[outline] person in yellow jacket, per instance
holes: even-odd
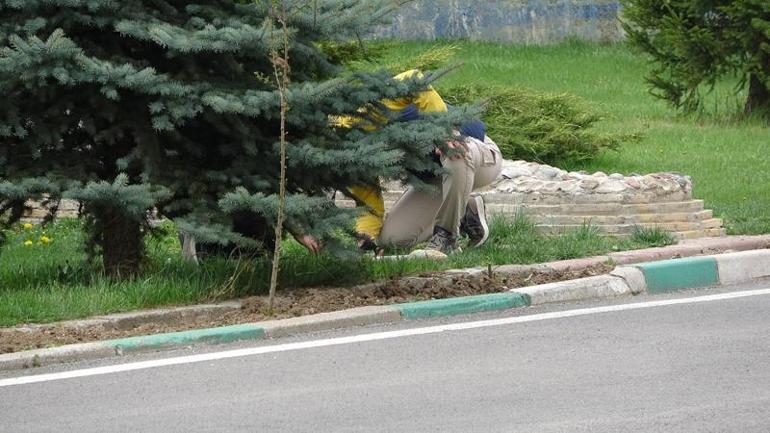
[[[368,209],[356,220],[356,229],[364,249],[375,249],[388,246],[410,247],[430,239],[426,249],[436,255],[445,255],[457,248],[457,240],[461,232],[469,237],[471,246],[479,246],[486,240],[489,232],[482,198],[478,195],[471,195],[473,190],[489,184],[497,178],[501,170],[502,158],[498,147],[485,133],[483,122],[475,121],[462,126],[456,133],[458,138],[448,143],[450,147],[463,148],[464,152],[449,157],[437,151],[442,166],[447,169],[447,173],[435,180],[435,190],[431,192],[419,191],[411,187],[401,196],[386,215],[380,186],[362,184],[348,188],[348,192],[359,205]],[[447,111],[447,104],[431,86],[414,97],[380,101],[387,109],[401,114],[402,120],[406,121],[418,118],[420,113],[439,112]],[[405,79],[420,75],[420,71],[412,70],[396,75],[396,79]],[[350,127],[353,120],[349,118],[335,119],[336,126]],[[302,243],[312,250],[318,250],[319,244],[311,239],[303,239]]]
[[[348,188],[348,192],[360,204],[367,207],[368,211],[361,215],[356,222],[356,231],[365,241],[372,242],[378,238],[383,226],[385,213],[384,202],[379,186],[361,184]],[[391,112],[403,113],[407,120],[411,120],[421,113],[440,112],[447,112],[447,105],[433,87],[429,86],[427,90],[419,93],[413,98],[401,98],[393,100],[384,100],[380,102]],[[394,79],[403,80],[416,76],[421,79],[422,75],[418,70],[409,70],[395,76]],[[373,243],[366,244],[373,247]]]

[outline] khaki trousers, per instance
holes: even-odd
[[[498,178],[502,167],[502,156],[496,144],[487,136],[483,142],[474,138],[469,137],[464,140],[467,148],[463,158],[452,160],[443,156],[441,160],[442,166],[449,171],[440,180],[433,191],[419,191],[411,187],[397,200],[385,217],[384,223],[377,245],[407,248],[431,238],[435,226],[439,226],[457,236],[459,232],[460,219],[464,216],[467,203],[472,191],[490,184]]]

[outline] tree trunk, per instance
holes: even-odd
[[[108,212],[109,215],[105,215],[103,220],[105,223],[103,229],[102,247],[103,263],[106,274],[112,277],[125,277],[135,275],[139,273],[144,251],[143,244],[143,237],[140,226],[136,221],[117,212]]]
[[[750,74],[749,81],[749,88],[748,95],[745,106],[745,113],[750,114],[756,112],[761,112],[763,111],[770,114],[770,91],[760,79],[754,74]]]

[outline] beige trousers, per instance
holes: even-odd
[[[441,160],[442,166],[448,170],[438,183],[433,191],[419,191],[411,187],[397,200],[385,217],[383,226],[377,245],[406,248],[427,240],[432,236],[434,226],[441,227],[457,236],[459,232],[459,225],[472,191],[490,184],[498,178],[502,167],[502,156],[496,144],[487,136],[483,142],[474,138],[469,137],[464,140],[467,149],[463,158],[452,160],[443,156]]]

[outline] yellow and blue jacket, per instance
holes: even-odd
[[[367,211],[357,218],[355,228],[357,232],[368,236],[373,240],[377,239],[382,229],[385,211],[381,190],[378,186],[361,184],[347,188],[349,193],[357,203],[367,207]],[[386,108],[394,112],[402,112],[406,110],[416,108],[417,113],[442,112],[447,112],[447,105],[433,87],[429,85],[428,89],[411,98],[402,98],[380,101]],[[351,127],[356,121],[351,117],[338,117],[332,120],[335,127]],[[422,73],[417,70],[410,70],[397,75],[393,78],[400,80],[404,80],[415,76],[422,77]]]

